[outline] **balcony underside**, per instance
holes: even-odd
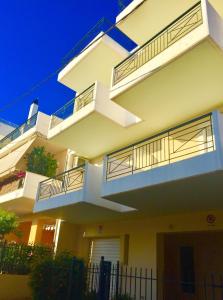
[[[216,144],[219,149],[188,158],[185,156],[179,157],[179,161],[161,166],[155,165],[151,168],[138,169],[132,174],[122,172],[122,176],[118,173],[104,181],[102,185],[101,196],[105,199],[135,208],[141,213],[145,212],[152,215],[166,214],[178,212],[200,210],[223,209],[223,203],[221,200],[221,195],[223,191],[223,184],[222,186],[223,173],[222,148],[217,140]],[[221,133],[217,133],[217,128],[215,128],[216,136],[221,136]]]
[[[132,8],[132,13],[124,20],[120,21],[125,15],[131,12],[130,7],[125,10],[117,17],[116,21],[120,23],[116,26],[136,42],[141,45],[145,43],[148,39],[167,26],[171,22],[191,7],[199,1],[195,0],[181,0],[181,4],[179,6],[178,0],[158,1],[157,0],[143,1],[136,0],[131,4]],[[134,2],[137,3],[134,6]],[[139,5],[137,8],[137,4]],[[159,18],[156,17],[159,16]]]
[[[11,211],[15,213],[16,215],[21,216],[29,214],[31,214],[33,210],[34,202],[35,202],[34,199],[30,199],[21,195],[19,191],[16,196],[16,193],[13,192],[8,194],[0,196],[0,205],[1,209],[3,209],[7,211]]]
[[[223,55],[222,50],[215,45],[209,38],[204,41],[170,63],[154,72],[148,72],[146,77],[139,82],[132,86],[118,95],[118,89],[116,89],[113,101],[114,101],[136,115],[144,121],[139,126],[141,127],[139,139],[153,134],[176,125],[184,120],[188,120],[222,106],[223,102],[222,93],[223,63]],[[120,84],[121,88],[127,88],[127,84],[123,84],[121,80]],[[135,76],[133,72],[130,76]],[[150,62],[148,62],[148,71]]]
[[[43,216],[55,218],[64,220],[72,223],[81,224],[87,223],[102,222],[110,220],[127,218],[131,215],[138,215],[135,211],[123,213],[112,210],[89,203],[82,201],[74,203],[76,204],[65,205],[66,199],[65,199],[60,207],[53,208],[46,210],[41,211],[40,206],[36,206],[35,213],[39,213]],[[48,199],[44,201],[49,201]]]
[[[198,2],[197,0],[181,0],[179,5],[179,0],[171,0],[161,1],[153,0],[147,1],[139,0],[135,0],[117,17],[116,21],[118,22],[117,27],[132,39],[140,45],[144,44],[146,41],[164,28],[170,23],[177,18],[187,10]],[[222,0],[209,0],[210,4],[216,9],[219,14],[223,17],[223,4]],[[127,14],[129,14],[127,18],[123,19]]]
[[[221,17],[223,18],[223,4],[222,0],[209,0],[209,1]]]
[[[56,127],[50,132],[49,139],[54,145],[67,147],[68,148],[75,149],[75,152],[79,155],[90,159],[98,156],[110,151],[121,144],[123,146],[123,139],[125,136],[126,128],[121,126],[105,116],[99,113],[95,110],[92,110],[92,112],[81,119],[77,122],[69,124],[69,120],[63,121],[60,125]],[[127,144],[130,138],[126,137],[126,142]]]
[[[223,178],[223,173],[222,171],[195,177],[191,177],[189,178],[155,186],[149,186],[142,189],[123,192],[119,194],[114,194],[110,196],[106,196],[106,199],[120,203],[123,205],[128,205],[137,209],[140,215],[144,214],[153,216],[196,211],[215,210],[223,210],[223,204],[222,199],[223,188],[222,184]]]
[[[111,75],[111,71],[112,67],[118,63],[123,59],[129,55],[128,51],[126,50],[116,42],[108,36],[100,34],[95,39],[80,55],[76,57],[59,73],[58,80],[59,82],[76,91],[80,92],[84,90],[94,82],[98,80],[107,86],[110,86]]]

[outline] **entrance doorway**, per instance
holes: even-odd
[[[223,232],[213,232],[186,233],[168,234],[164,234],[164,279],[163,283],[164,297],[165,300],[205,300],[211,299],[218,300],[222,299],[223,291]]]

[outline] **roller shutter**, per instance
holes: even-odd
[[[101,257],[104,256],[104,258],[106,261],[110,261],[113,263],[117,263],[117,261],[120,261],[120,239],[96,239],[91,242],[90,262],[93,263],[100,263]]]

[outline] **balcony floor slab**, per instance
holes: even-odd
[[[109,181],[103,183],[102,196],[106,199],[135,208],[143,214],[145,213],[152,216],[195,211],[223,209],[223,204],[221,200],[221,195],[223,191],[222,181],[223,179],[223,170],[221,167],[215,152],[210,153],[162,167]]]

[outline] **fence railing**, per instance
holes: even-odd
[[[84,183],[85,167],[84,165],[72,169],[58,175],[53,178],[48,179],[44,181],[40,182],[39,187],[38,195],[37,199],[40,200],[51,198],[53,196],[60,194],[66,193],[83,188]]]
[[[199,2],[179,17],[151,39],[144,45],[138,49],[127,58],[115,67],[114,71],[113,86],[122,80],[159,54],[169,47],[203,23],[202,13],[201,2]]]
[[[107,156],[107,160],[106,179],[108,180],[136,173],[154,168],[206,153],[214,150],[215,148],[214,137],[212,125],[212,115],[210,114],[189,122],[147,139],[143,141],[112,153]]]
[[[38,114],[36,114],[34,115],[24,123],[15,129],[3,138],[0,141],[0,149],[1,149],[20,136],[36,125],[37,117]]]
[[[152,269],[146,268],[141,268],[125,266],[120,265],[118,261],[117,264],[113,264],[110,262],[102,260],[100,264],[90,264],[87,269],[87,290],[89,294],[93,297],[95,295],[94,299],[103,300],[116,300],[122,299],[126,300],[155,299],[156,288],[157,280],[154,273]]]
[[[64,120],[71,116],[72,115],[76,112],[80,110],[88,104],[93,101],[94,97],[94,92],[95,84],[94,84],[91,86],[83,92],[67,103],[61,108],[54,113],[51,117],[51,123],[50,128],[54,128],[55,126],[59,124]]]
[[[79,274],[79,278],[86,278],[87,281],[83,299],[90,300],[156,300],[164,299],[168,300],[179,299],[184,299],[215,300],[222,300],[223,292],[223,277],[222,273],[217,273],[205,274],[199,278],[196,282],[184,281],[178,280],[177,278],[169,279],[157,277],[153,269],[144,267],[145,268],[140,267],[122,266],[119,262],[115,263],[106,260],[102,257],[100,264],[91,264],[86,268],[86,276]],[[70,283],[77,275],[77,266],[74,259],[74,264],[71,269]],[[72,286],[70,286],[69,293],[67,299],[75,299],[71,296],[76,294],[74,290],[72,292]],[[188,288],[187,290],[192,292],[184,295],[185,286],[193,286],[193,289]],[[79,289],[76,285],[74,289]],[[81,272],[85,272],[83,268]]]

